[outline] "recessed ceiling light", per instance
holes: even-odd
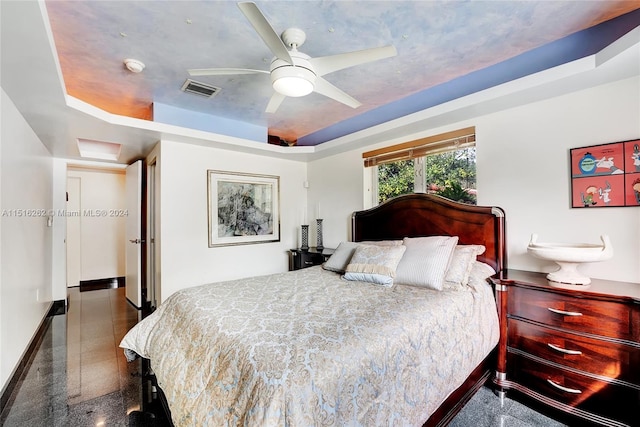
[[[78,138],[77,143],[81,158],[87,158],[116,161],[120,155],[121,149],[121,144]]]

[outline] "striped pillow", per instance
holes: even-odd
[[[396,269],[396,276],[393,283],[425,287],[437,290],[443,290],[444,278],[458,240],[458,236],[428,236],[430,237],[406,238],[402,240],[407,249]]]

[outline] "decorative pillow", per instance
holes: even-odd
[[[323,268],[327,270],[343,274],[352,257],[355,250],[358,245],[364,244],[380,246],[401,246],[404,242],[401,240],[387,240],[383,241],[375,241],[349,242],[345,241],[340,243],[328,260],[323,264]]]
[[[458,240],[458,236],[428,236],[430,237],[408,238],[404,238],[403,243],[407,249],[397,268],[395,282],[397,284],[402,284],[426,287],[437,290],[442,290],[445,274],[448,267]]]
[[[383,246],[399,246],[403,245],[403,241],[401,240],[384,240],[380,241],[362,241],[358,243],[365,244]]]
[[[347,280],[368,282],[388,287],[392,287],[397,266],[406,250],[406,246],[387,246],[367,245],[361,244],[357,246],[343,277]]]
[[[326,270],[332,271],[343,274],[353,255],[356,248],[361,244],[354,242],[345,242],[340,243],[328,260],[323,264],[323,268]]]
[[[477,259],[477,256],[485,252],[486,248],[482,245],[457,245],[454,250],[450,264],[445,274],[444,284],[444,288],[452,289],[466,286],[468,283],[470,273],[473,266]]]

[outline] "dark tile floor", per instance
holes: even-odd
[[[122,337],[138,320],[139,312],[125,300],[124,288],[79,292],[78,288],[70,288],[68,313],[47,318],[47,330],[28,370],[11,397],[7,406],[0,416],[0,425],[10,427],[62,426],[67,427],[102,426],[119,426],[138,427],[158,424],[141,417],[139,412],[142,396],[140,374],[141,366],[139,360],[128,364],[118,345]],[[449,425],[455,427],[531,427],[535,426],[558,427],[563,425],[507,398],[502,407],[498,398],[489,388],[482,388]]]
[[[126,301],[123,288],[79,292],[78,288],[70,288],[68,313],[47,318],[47,330],[28,370],[17,386],[0,418],[0,425],[7,426],[128,426],[128,413],[140,409],[141,396],[140,361],[128,363],[118,345],[123,336],[138,320],[138,311]]]

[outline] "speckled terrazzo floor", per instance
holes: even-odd
[[[0,425],[8,427],[27,427],[47,426],[74,427],[94,426],[159,427],[158,423],[150,422],[138,413],[142,396],[140,376],[140,362],[127,363],[118,345],[122,337],[138,320],[139,313],[126,301],[123,288],[79,292],[78,288],[71,288],[69,295],[69,308],[67,313],[50,317],[46,321],[46,331],[28,370],[14,391],[7,406],[0,416]],[[483,386],[449,425],[455,427],[531,427],[535,426],[558,427],[563,425],[517,402],[507,398],[501,407],[499,398],[489,389]]]
[[[504,402],[503,406],[500,405],[500,399],[493,391],[486,387],[482,387],[467,404],[463,409],[453,420],[448,426],[453,427],[535,427],[539,426],[550,427],[561,427],[565,425],[533,410],[522,404],[507,397]]]

